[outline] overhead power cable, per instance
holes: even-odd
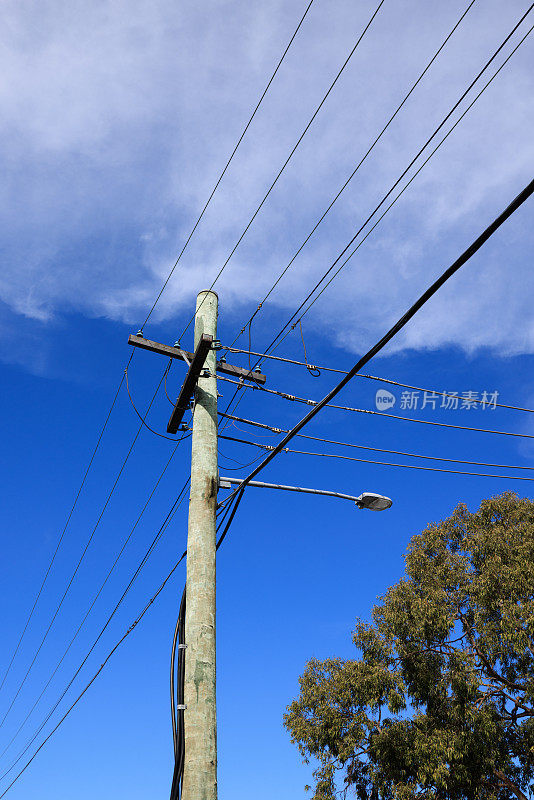
[[[484,429],[475,427],[455,425],[450,423],[439,422],[409,417],[366,409],[359,408],[327,403],[326,407],[339,410],[377,416],[435,426],[440,427],[499,435],[530,439],[534,439],[534,435],[521,433],[502,431],[491,429]],[[280,397],[290,401],[312,406],[317,406],[322,402],[294,395],[258,385],[248,385],[244,388],[256,390]],[[231,383],[240,387],[244,385],[242,381],[238,381],[222,376],[218,376],[220,380]]]
[[[2,678],[0,685],[1,690],[10,671],[19,650],[36,607],[44,588],[71,519],[90,470],[101,442],[124,381],[124,373],[120,381],[104,422],[80,484],[55,548],[40,585],[35,598],[7,667]]]
[[[525,470],[534,471],[534,467],[516,465],[491,463],[418,454],[408,452],[382,448],[373,447],[349,442],[345,442],[322,437],[309,435],[300,433],[297,437],[313,441],[369,451],[399,455],[414,458],[451,463],[465,464],[495,468]],[[288,433],[290,429],[283,429],[270,426],[255,421],[224,414],[220,412],[221,415],[253,426],[268,430],[277,434]],[[232,437],[221,435],[221,438],[231,440]]]
[[[381,0],[357,40],[313,114],[275,177],[249,221],[236,242],[227,258],[217,273],[210,286],[208,291],[211,291],[223,272],[274,188],[302,141],[351,59],[384,3],[386,0]],[[186,332],[195,319],[195,315],[193,315],[178,338],[180,342]],[[199,307],[200,308],[205,298],[203,298]]]
[[[220,349],[234,353],[249,354],[264,359],[271,359],[282,362],[305,367],[324,372],[331,372],[346,375],[349,371],[322,365],[318,365],[275,355],[244,350],[227,346],[224,346]],[[354,377],[377,381],[400,387],[422,392],[428,395],[436,395],[443,398],[448,398],[459,401],[464,400],[463,396],[456,393],[452,393],[441,390],[431,389],[404,383],[384,377],[361,373]],[[534,409],[514,406],[509,404],[500,403],[486,400],[485,404],[492,407],[496,407],[525,412],[534,413]],[[475,400],[474,403],[482,403],[482,400]]]
[[[506,59],[482,88],[449,130],[390,203],[373,225],[339,266],[334,273],[307,306],[288,332],[294,329],[324,293],[342,270],[368,238],[417,177],[426,165],[459,124],[515,53],[533,31],[534,26],[531,26]]]
[[[235,337],[232,343],[233,345],[252,322],[256,316],[295,261],[333,207],[386,132],[401,110],[462,22],[476,1],[472,0],[420,74],[373,141],[363,156],[311,230],[285,267],[280,273],[253,313]]]
[[[161,289],[141,326],[141,331],[148,321],[161,297],[197,228],[201,221],[233,159],[251,124],[279,70],[310,9],[315,0],[310,0],[297,26],[290,39],[253,111],[213,188],[204,206],[169,273]]]
[[[315,297],[295,322],[291,324],[293,320],[299,313],[315,290],[315,287],[274,338],[266,349],[266,353],[277,348],[294,329],[326,290],[344,267],[375,229],[415,179],[445,141],[501,71],[517,50],[531,33],[534,27],[533,25],[514,48],[505,60],[479,92],[446,134],[404,186],[382,213],[365,235],[349,254]],[[227,405],[226,410],[230,410],[235,401],[234,411],[243,395],[237,399],[242,387],[238,387]],[[373,216],[394,188],[395,183],[388,193],[382,200],[369,219]],[[339,256],[320,280],[323,281],[339,259]],[[516,27],[520,25],[524,18],[534,8],[533,3]],[[257,369],[261,361],[261,358],[251,369]],[[495,57],[495,53],[487,64]],[[403,176],[397,180],[397,185]],[[351,245],[350,241],[345,250]],[[452,109],[448,116],[453,113]],[[482,72],[487,68],[483,67]],[[436,134],[436,130],[431,138]]]
[[[89,658],[134,583],[183,500],[184,494],[189,483],[189,478],[183,486],[137,568],[133,574],[126,588],[78,668],[58,699],[23,750],[18,755],[9,768],[0,775],[0,780],[4,779],[12,770],[29,749],[63,699]],[[19,778],[77,703],[108,661],[110,656],[108,656],[92,680],[56,726],[45,739],[5,791],[0,796],[3,797],[15,782]],[[166,582],[186,555],[185,551],[154,597],[158,595]],[[111,652],[112,655],[125,637],[124,636]],[[130,628],[129,633],[137,623],[136,621]],[[154,598],[147,605],[144,610],[153,602]]]
[[[40,642],[29,666],[15,693],[15,694],[0,723],[0,728],[2,727],[22,689],[31,671],[66,598],[78,572],[110,501],[114,493],[118,483],[140,434],[143,429],[143,423],[141,423],[132,441],[116,477],[89,537],[61,598],[54,612],[51,620]],[[145,420],[156,397],[163,380],[163,374],[145,412]]]
[[[8,743],[0,754],[0,758],[4,755],[13,743],[37,706],[60,667],[78,636],[91,612],[102,593],[118,562],[131,539],[145,512],[174,457],[181,442],[188,434],[184,434],[177,443],[151,490],[146,501],[136,519],[99,588],[92,600],[82,620],[76,630],[49,677],[41,692],[24,718]]]
[[[185,250],[194,234],[250,126],[279,70],[314,1],[310,0],[271,76],[233,150],[215,184],[205,204],[163,285],[140,327],[141,331],[146,325],[179,263]],[[0,691],[3,686],[15,658],[19,650],[30,622],[47,580],[58,551],[84,485],[114,407],[125,377],[123,372],[120,382],[89,462],[63,530],[31,609],[9,663],[0,683]],[[126,367],[128,368],[136,351],[134,350],[130,355]]]
[[[475,98],[414,174],[409,181],[393,200],[366,235],[341,264],[330,279],[313,300],[300,317],[298,315],[347,253],[363,231],[376,215],[423,153],[435,138],[485,72],[490,66],[530,13],[534,7],[533,2],[482,68],[403,171],[377,205],[310,291],[297,309],[274,338],[266,349],[267,353],[271,351],[279,339],[281,342],[284,331],[291,332],[346,264],[401,196],[447,138],[499,73],[511,57],[531,33],[532,28],[527,32]],[[294,325],[290,327],[296,317]]]
[[[233,509],[232,518],[243,495],[244,490],[249,482],[266,467],[313,418],[338,395],[354,376],[402,330],[412,318],[430,299],[485,243],[512,214],[525,203],[534,191],[534,180],[531,180],[507,207],[442,274],[439,278],[430,285],[404,314],[365,355],[358,360],[353,367],[326,396],[303,417],[249,474],[234,494],[236,499],[236,504]],[[226,535],[231,523],[231,518],[222,534]]]
[[[175,564],[162,583],[156,592],[150,599],[138,616],[115,645],[110,651],[96,672],[56,725],[39,746],[31,757],[7,787],[0,795],[2,799],[18,780],[30,765],[41,750],[62,724],[91,686],[107,664],[116,651],[137,626],[146,613],[162,591],[170,579],[185,556],[185,552]]]
[[[478,473],[470,471],[462,471],[443,468],[418,466],[420,465],[399,464],[359,458],[339,454],[321,453],[310,451],[303,451],[290,448],[283,448],[283,452],[302,455],[323,457],[328,458],[334,458],[362,463],[404,468],[427,471],[479,477],[497,478],[511,480],[534,481],[534,478],[529,477]],[[276,447],[260,443],[244,440],[226,436],[222,436],[222,438],[237,442],[254,446],[267,451],[273,451]],[[470,462],[461,462],[464,463],[472,463]]]

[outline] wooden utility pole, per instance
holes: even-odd
[[[195,395],[193,419],[191,479],[187,551],[186,613],[185,632],[186,653],[185,662],[184,719],[186,744],[182,796],[183,800],[217,800],[216,687],[215,615],[216,609],[216,513],[218,482],[216,353],[211,349],[206,356],[205,367],[210,377],[199,377]],[[213,291],[205,291],[198,294],[195,321],[194,344],[196,350],[204,334],[216,338],[218,298]]]
[[[216,342],[218,299],[216,292],[204,291],[197,296],[193,353],[183,350],[179,345],[171,346],[146,339],[142,331],[129,336],[128,343],[134,347],[186,362],[188,369],[166,430],[175,435],[181,427],[183,416],[194,399],[190,498],[187,551],[184,702],[178,705],[179,713],[183,714],[185,750],[182,787],[182,800],[217,800],[216,691],[215,619],[216,603],[216,518],[218,483],[218,432],[216,371],[240,381],[263,385],[267,380],[263,373],[227,363],[225,358],[216,361]]]

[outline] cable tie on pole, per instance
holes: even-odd
[[[177,704],[176,707],[177,710],[182,710],[182,711],[187,709],[187,704]]]
[[[180,643],[177,645],[178,649],[185,649],[187,648],[187,644],[183,643]]]

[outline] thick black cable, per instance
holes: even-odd
[[[434,139],[484,73],[489,67],[510,39],[533,9],[534,3],[532,3],[513,28],[459,98],[434,131],[373,210],[346,245],[305,298],[300,305],[266,349],[266,353],[270,351],[305,305],[338,264],[364,229],[382,207],[411,168]],[[530,32],[529,31],[495,74],[482,91],[484,91]],[[444,138],[422,166],[424,166],[447,137]],[[401,195],[407,185],[399,194],[385,213],[389,210]],[[481,93],[480,92],[466,111],[470,109]],[[460,120],[458,120],[446,136],[452,132]],[[353,256],[352,252],[342,266]],[[334,276],[338,274],[338,269]]]
[[[216,275],[211,284],[208,291],[211,291],[220,277],[266,201],[283,173],[324,104],[374,20],[386,0],[381,0],[350,52],[309,121],[302,132],[276,176],[232,249],[226,260]],[[195,319],[195,315],[193,315],[178,338],[179,342]],[[198,308],[200,308],[205,298],[203,298]]]
[[[331,402],[363,367],[395,337],[407,324],[412,318],[429,300],[484,244],[513,213],[524,204],[534,191],[534,180],[531,180],[506,208],[442,274],[438,279],[431,284],[405,313],[363,357],[359,359],[353,367],[329,393],[300,420],[246,478],[234,494],[240,498],[248,482],[263,470],[284,447],[326,406]]]
[[[436,395],[443,398],[451,398],[459,401],[464,400],[464,396],[440,390],[427,388],[404,383],[388,378],[367,374],[360,373],[356,377],[381,382],[400,387]],[[346,375],[348,371],[341,369],[323,365],[317,365],[304,362],[275,355],[250,351],[250,355],[252,355],[281,362],[319,370],[321,372],[331,372]],[[534,413],[534,409],[485,400],[475,400],[475,403],[489,406],[531,413]],[[229,352],[247,354],[249,351],[231,347],[222,347]],[[218,412],[224,416],[228,416],[222,412]],[[237,421],[243,421],[238,418]]]
[[[464,471],[433,467],[427,467],[416,465],[402,464],[345,456],[341,454],[323,453],[308,451],[303,451],[285,447],[282,451],[286,453],[329,458],[334,458],[362,463],[427,471],[463,475],[477,477],[481,477],[496,478],[510,480],[534,481],[534,478],[517,476],[477,473],[469,471]],[[240,443],[246,444],[269,451],[275,447],[261,443],[229,437],[222,437]]]
[[[527,434],[491,429],[485,429],[469,426],[463,426],[450,423],[438,422],[377,411],[328,403],[326,407],[338,410],[388,418],[415,423],[451,429],[486,433],[490,434],[520,438],[534,439],[534,434]],[[290,401],[312,406],[316,406],[319,401],[301,397],[262,386],[254,386],[246,385],[244,388],[256,390],[277,396]],[[219,379],[225,381],[238,385],[239,389],[243,387],[242,383],[219,375]],[[220,412],[222,416],[229,418],[232,416],[224,412]]]
[[[503,464],[473,461],[462,459],[456,459],[419,454],[403,451],[374,447],[316,436],[299,433],[296,438],[301,438],[322,443],[332,444],[338,446],[352,448],[369,451],[399,455],[414,458],[450,463],[471,465],[505,469],[524,470],[534,471],[534,467],[528,466]],[[254,421],[242,418],[237,418],[242,422],[258,428],[266,429],[275,434],[287,433],[289,429],[282,429]],[[245,441],[222,435],[220,438],[230,439],[236,441]],[[220,412],[221,416],[226,416],[233,420],[232,415],[227,415]],[[270,444],[267,449],[272,446]]]
[[[185,640],[186,587],[184,587],[174,634],[171,655],[170,680],[171,712],[175,761],[170,796],[170,800],[178,800],[181,793],[185,753],[184,709],[179,707],[184,705],[185,657]],[[176,655],[176,644],[182,645],[178,650],[177,668],[175,671]],[[176,689],[175,686],[175,672],[176,670]]]

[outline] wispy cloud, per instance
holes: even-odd
[[[3,79],[0,90],[3,124],[0,137],[6,172],[0,189],[3,250],[0,297],[23,326],[25,318],[47,322],[67,311],[137,322],[153,300],[305,6],[302,2],[232,3],[226,2],[186,3],[104,0],[98,3],[14,0],[3,4]],[[342,302],[353,341],[368,342],[455,256],[530,178],[533,160],[532,43],[529,39],[309,315],[312,324],[330,333]],[[218,285],[224,307],[244,318],[286,263],[468,3],[387,2]],[[317,0],[277,79],[157,310],[159,320],[187,314],[194,295],[218,270],[372,12],[374,3]],[[272,297],[276,305],[293,311],[313,280],[326,268],[526,8],[525,2],[478,1],[413,97]],[[533,291],[531,211],[523,210],[407,330],[397,347],[432,348],[452,343],[470,350],[487,345],[504,354],[534,351],[534,331],[529,300]]]

